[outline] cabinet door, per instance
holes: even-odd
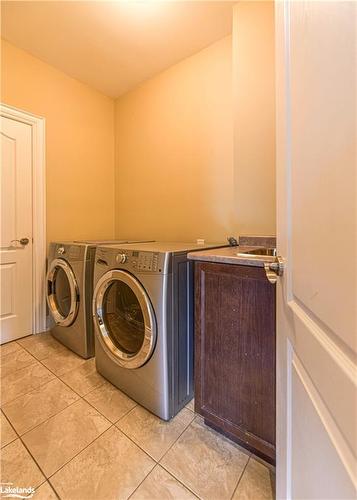
[[[210,424],[220,429],[234,439],[257,452],[271,458],[275,457],[275,286],[268,282],[263,268],[209,263],[196,263],[195,350],[195,393],[196,409],[206,420]]]

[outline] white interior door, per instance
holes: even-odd
[[[356,154],[356,69],[357,3],[351,2],[277,1],[276,6],[277,115],[278,243],[278,251],[286,259],[286,270],[278,285],[277,402],[277,498],[312,499],[356,499],[357,399],[357,343],[357,258],[356,221],[357,217]]]
[[[1,226],[0,259],[1,303],[0,319],[1,331],[1,343],[7,342],[31,334],[33,329],[32,304],[33,277],[32,272],[32,132],[30,125],[9,118],[1,117]]]

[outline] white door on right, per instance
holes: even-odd
[[[357,364],[357,160],[356,155],[357,73],[357,3],[353,1],[282,1],[276,1],[277,126],[278,251],[286,261],[285,273],[278,283],[277,358],[277,497],[291,499],[353,499],[357,497]]]

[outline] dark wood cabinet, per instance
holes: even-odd
[[[264,268],[206,262],[195,262],[195,410],[204,417],[206,423],[257,454],[274,463],[275,457],[275,286],[269,283],[265,275]]]

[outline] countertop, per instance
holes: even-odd
[[[264,263],[269,262],[275,262],[276,258],[272,256],[255,256],[248,254],[245,256],[236,254],[256,248],[262,248],[262,246],[233,246],[192,252],[188,253],[188,259],[198,261],[202,261],[250,266],[260,267],[264,267]]]

